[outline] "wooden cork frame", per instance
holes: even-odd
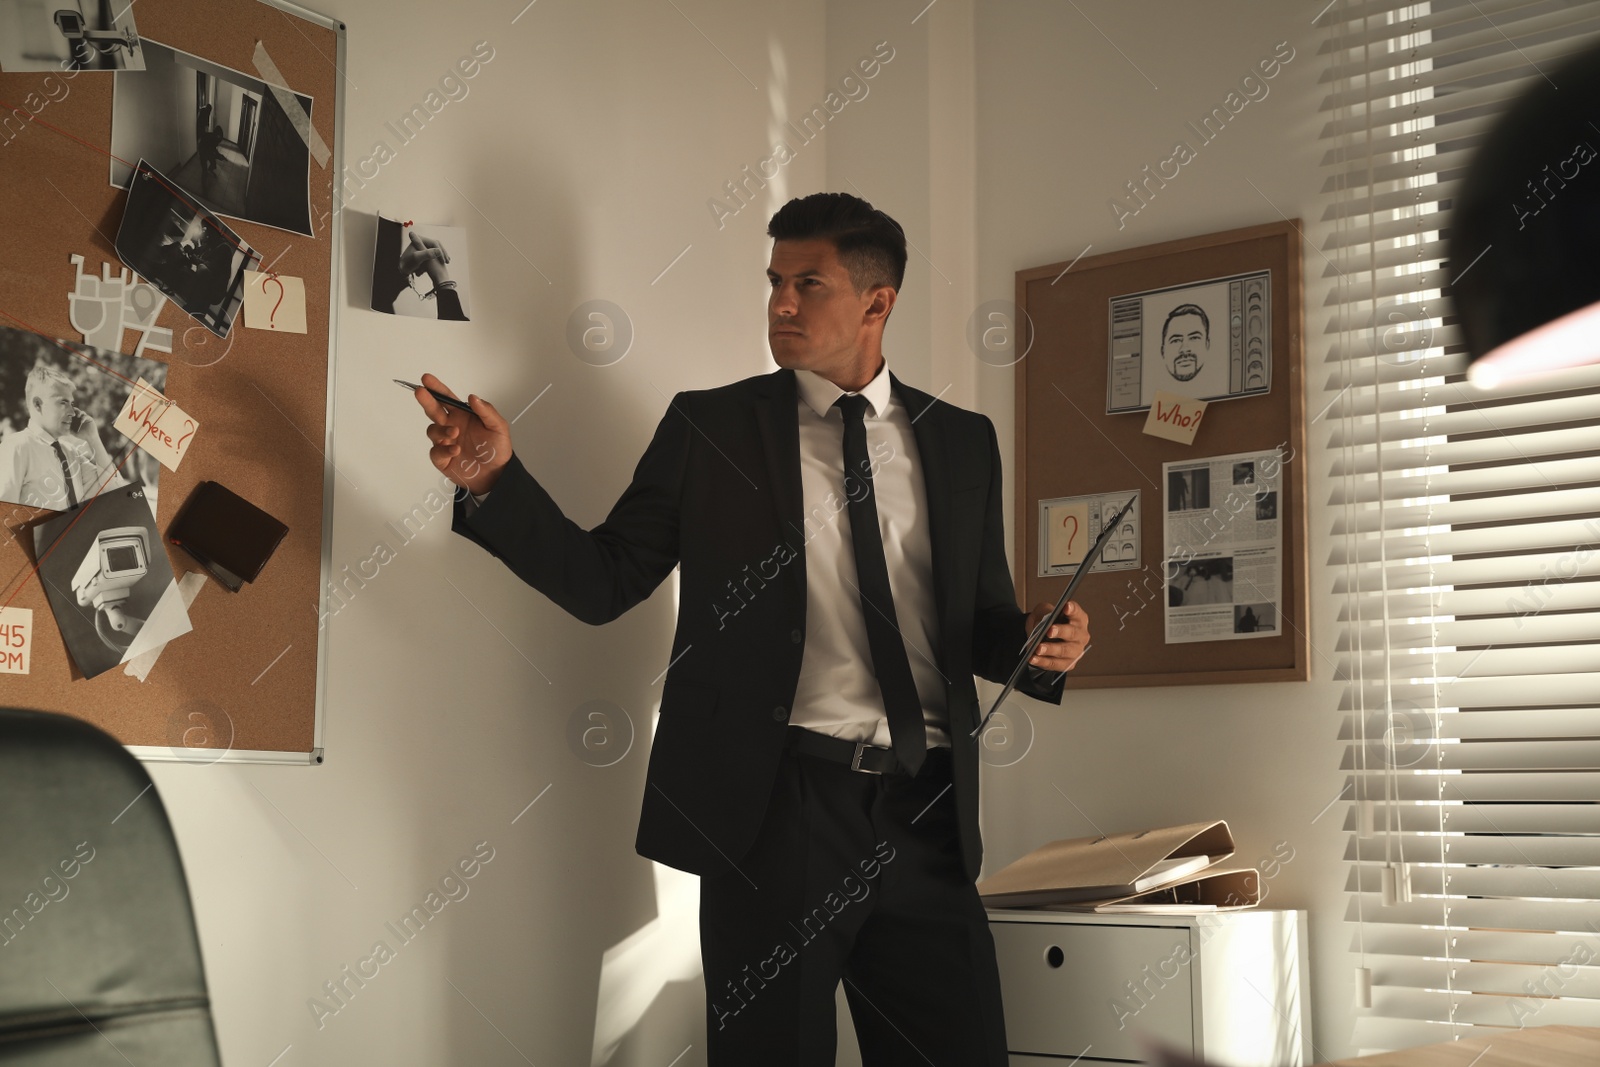
[[[1141,570],[1089,574],[1074,597],[1089,614],[1093,648],[1066,678],[1067,689],[1307,680],[1310,651],[1307,602],[1306,490],[1301,233],[1298,220],[1287,220],[1017,271],[1018,344],[1025,353],[1015,364],[1015,587],[1024,607],[1055,600],[1069,579],[1067,575],[1038,576],[1039,500],[1142,489]],[[1279,514],[1283,530],[1280,633],[1267,638],[1165,644],[1161,476],[1163,462],[1282,448]],[[1262,270],[1271,272],[1271,385],[1268,393],[1211,402],[1194,443],[1187,446],[1143,433],[1146,412],[1108,414],[1108,303],[1113,297]]]
[[[174,0],[136,8],[138,36],[266,81],[256,61],[259,43],[293,93],[312,97],[311,127],[328,151],[321,163],[315,137],[308,165],[311,237],[226,216],[224,220],[282,274],[305,279],[307,333],[298,336],[245,328],[241,316],[224,339],[211,335],[169,301],[156,322],[173,330],[172,354],[146,350],[143,355],[169,364],[167,395],[200,422],[200,430],[178,470],[161,472],[157,526],[163,535],[194,487],[203,480],[218,481],[288,525],[289,532],[256,580],[234,594],[209,577],[189,611],[194,630],[170,642],[143,684],[117,667],[87,680],[73,667],[34,567],[30,525],[54,513],[8,504],[0,571],[6,582],[0,602],[34,611],[32,671],[4,678],[4,704],[71,714],[107,730],[140,758],[206,762],[229,761],[321,763],[325,644],[319,613],[329,568],[333,466],[330,456],[335,282],[340,275],[340,190],[345,26],[282,0]],[[44,71],[0,74],[0,120],[12,120],[0,133],[0,324],[74,342],[67,296],[74,286],[73,253],[84,256],[86,275],[122,267],[113,245],[127,194],[108,183],[114,73],[83,71],[68,78]],[[201,567],[179,549],[164,546],[178,576]],[[122,351],[132,351],[139,334],[125,330]]]

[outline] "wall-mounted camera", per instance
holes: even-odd
[[[145,623],[146,619],[127,613],[125,606],[133,588],[149,571],[149,543],[146,528],[134,526],[111,528],[100,531],[73,577],[71,587],[80,607],[93,606],[96,612],[95,625],[97,633],[108,646],[117,651],[126,650]]]
[[[54,12],[53,20],[70,47],[71,52],[80,63],[89,64],[92,59],[91,43],[103,53],[109,50],[114,52],[119,48],[126,48],[129,54],[133,54],[139,43],[139,38],[131,26],[123,30],[87,30],[81,12],[69,9],[59,9]]]

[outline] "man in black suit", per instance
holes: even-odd
[[[991,422],[904,384],[887,370],[881,340],[907,262],[903,231],[891,218],[848,194],[818,194],[788,203],[771,219],[769,341],[778,372],[674,396],[628,487],[603,523],[588,532],[569,521],[512,452],[507,423],[486,400],[470,396],[471,416],[419,392],[435,466],[464,488],[452,525],[572,615],[599,626],[644,600],[675,566],[680,568],[679,615],[649,765],[636,846],[642,855],[701,876],[700,929],[711,1065],[833,1064],[835,995],[842,977],[865,1064],[1005,1065],[1006,1045],[993,943],[974,883],[980,867],[976,674],[1001,683],[1017,665],[1026,636],[1053,606],[1018,609],[1004,551],[999,447]],[[1088,647],[1087,617],[1075,603],[1027,668],[1022,692],[1059,704],[1064,676]],[[424,386],[449,392],[430,374]]]

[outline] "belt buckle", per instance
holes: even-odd
[[[881,775],[882,771],[870,769],[861,766],[861,760],[864,750],[872,746],[863,741],[855,743],[855,750],[849,767],[854,771],[865,773]]]

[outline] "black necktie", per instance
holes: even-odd
[[[67,459],[59,440],[52,440],[51,444],[59,460],[65,481],[67,495],[69,502],[69,507],[75,508],[79,505],[73,486],[73,480]]]
[[[871,467],[867,457],[866,436],[863,418],[867,398],[859,395],[843,395],[835,402],[844,415],[843,446],[849,516],[863,612],[875,674],[881,690],[897,760],[914,776],[926,753],[926,730],[921,705],[897,622],[879,526]],[[866,482],[866,493],[851,482],[856,477]]]

